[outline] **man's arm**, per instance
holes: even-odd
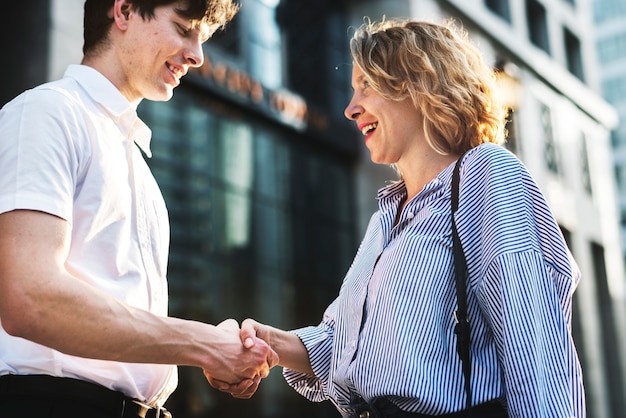
[[[131,307],[69,274],[64,267],[70,243],[70,225],[63,219],[42,212],[17,210],[0,215],[0,316],[3,328],[9,333],[75,356],[125,362],[185,365],[203,368],[221,380],[235,383],[258,376],[265,377],[278,360],[276,354],[262,341],[257,340],[251,349],[243,348],[237,326],[218,327],[200,322],[158,316],[137,308]]]

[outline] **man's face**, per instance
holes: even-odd
[[[179,85],[181,77],[185,75],[190,67],[200,67],[203,62],[202,44],[210,35],[208,26],[199,24],[177,14],[175,10],[179,3],[166,6],[156,7],[154,18],[143,20],[138,11],[131,11],[126,18],[128,25],[118,50],[121,76],[118,87],[124,96],[133,103],[144,98],[156,101],[165,101],[172,97],[173,89]]]

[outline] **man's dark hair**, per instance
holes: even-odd
[[[225,26],[234,16],[238,10],[238,6],[230,0],[127,0],[134,10],[138,11],[143,19],[150,19],[154,17],[155,8],[180,2],[180,7],[175,10],[183,17],[209,25],[213,32]],[[106,45],[108,32],[114,20],[107,15],[109,11],[113,6],[114,0],[86,0],[84,6],[84,40],[83,51],[85,55],[92,53],[98,48]]]

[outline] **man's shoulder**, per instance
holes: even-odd
[[[81,91],[79,84],[73,79],[65,76],[64,78],[43,84],[29,91],[34,97],[44,101],[49,100],[59,101],[60,100],[64,103],[70,104],[73,103],[77,104],[83,101],[80,99]]]
[[[6,104],[2,110],[5,112],[15,111],[40,113],[61,114],[84,106],[84,99],[81,94],[79,85],[74,81],[68,78],[64,78],[57,80],[48,82],[24,91]]]

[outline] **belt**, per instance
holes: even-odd
[[[407,412],[402,410],[393,403],[384,397],[380,397],[375,399],[372,403],[362,401],[360,405],[356,405],[355,411],[350,418],[426,418],[434,416],[418,413]],[[505,407],[497,400],[484,403],[471,407],[471,416],[483,418],[504,418],[508,417]],[[465,418],[470,416],[467,411],[461,411],[437,416],[441,418]],[[353,403],[356,398],[363,398],[353,396]]]
[[[172,418],[171,414],[163,407],[153,407],[123,394],[96,384],[76,379],[49,376],[45,375],[2,375],[0,379],[0,397],[23,398],[27,399],[38,397],[42,398],[61,399],[83,403],[102,410],[111,411],[111,416],[122,418]]]

